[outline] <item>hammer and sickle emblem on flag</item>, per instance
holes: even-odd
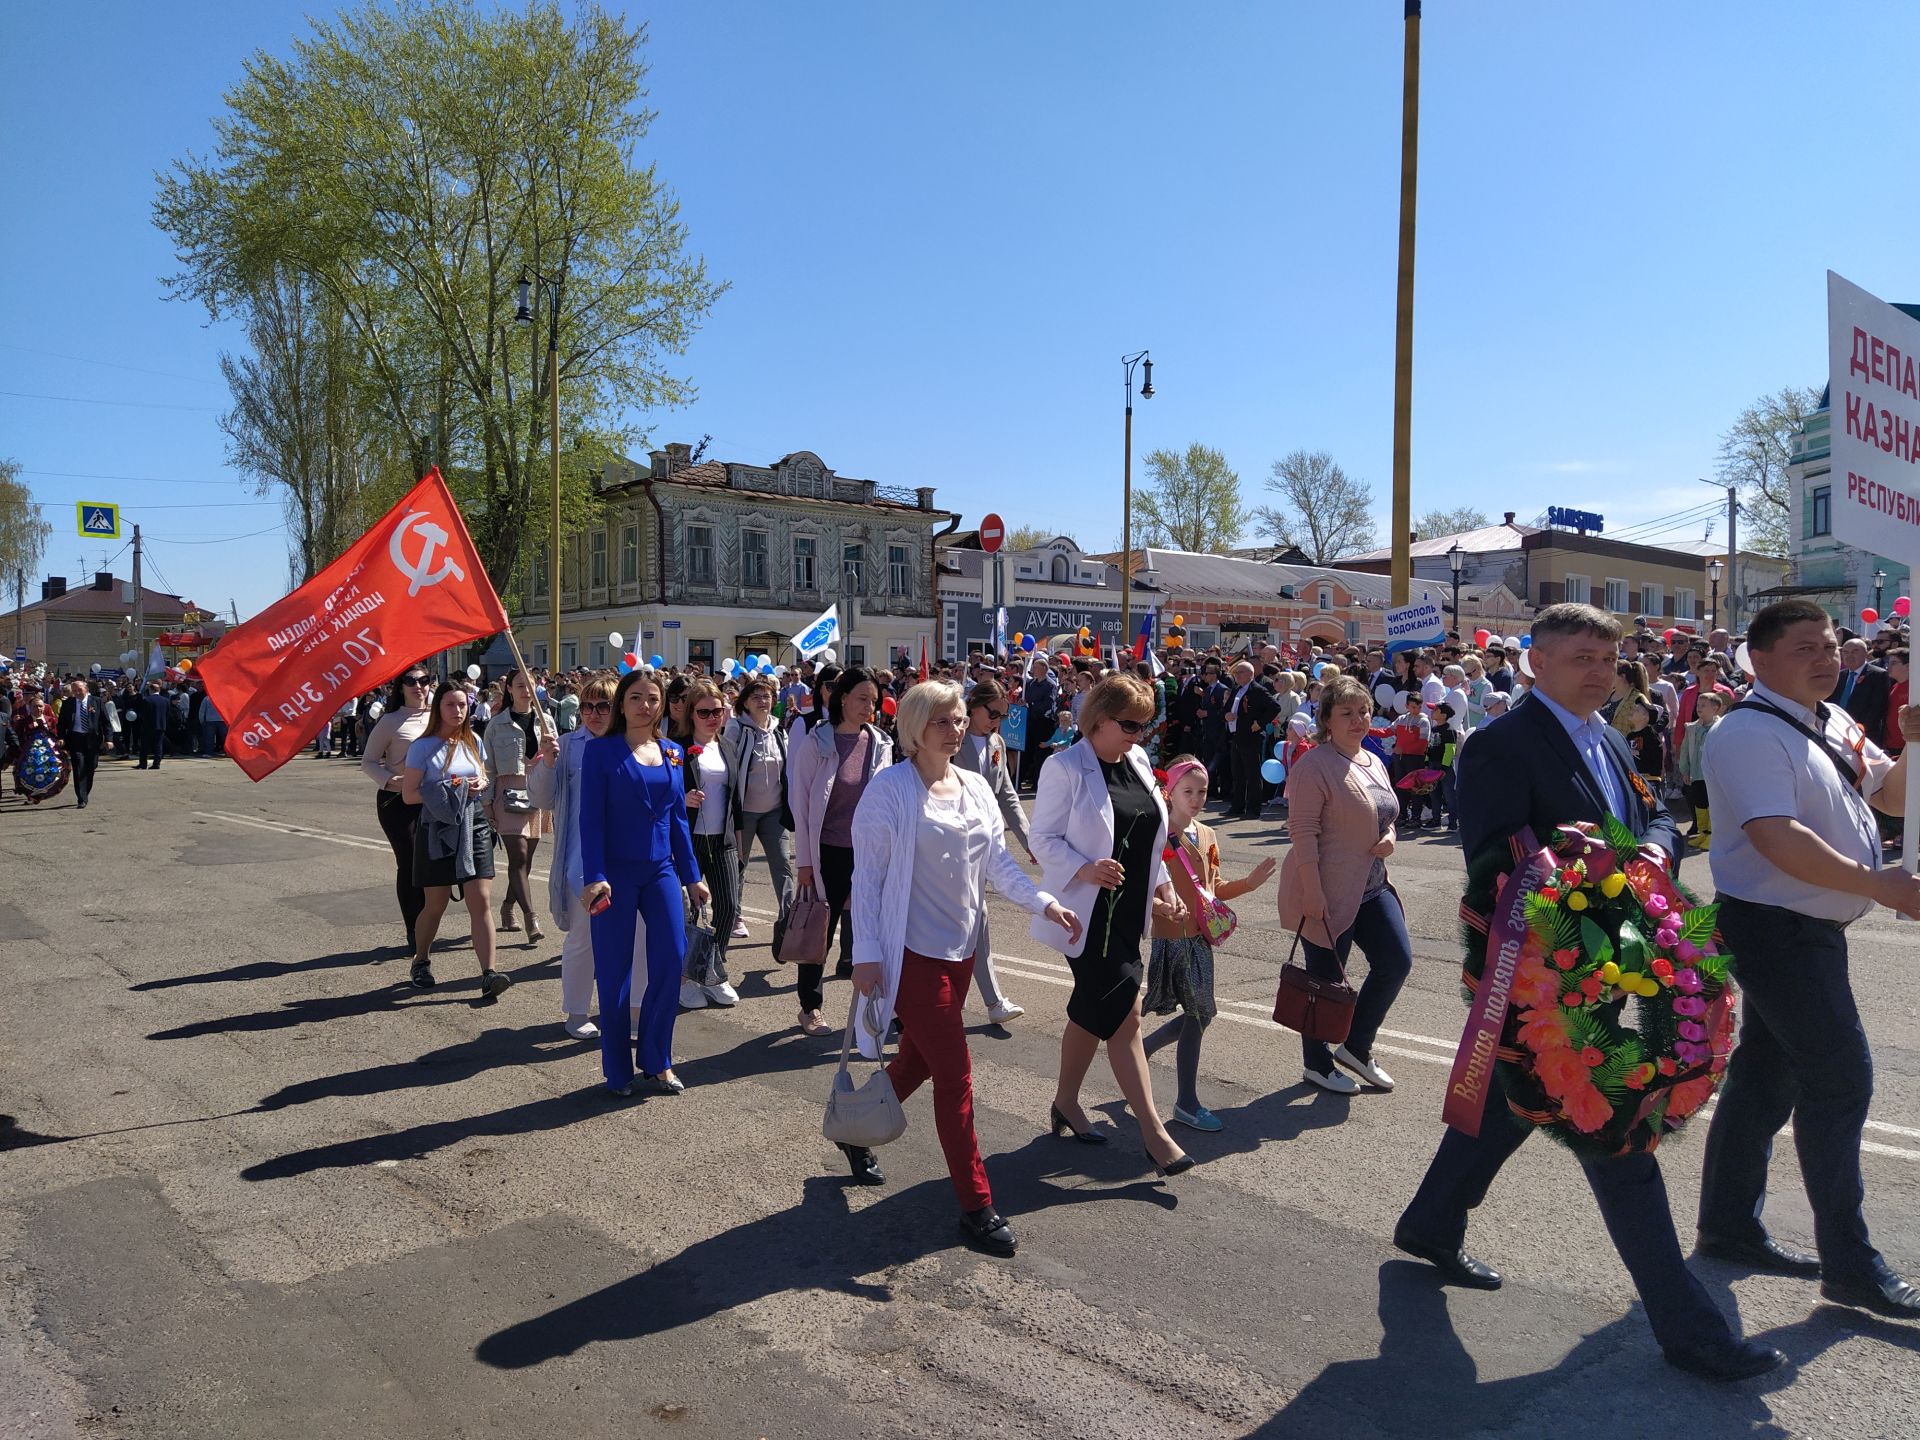
[[[464,572],[452,557],[441,557],[441,565],[435,571],[434,562],[440,549],[449,539],[448,533],[431,520],[429,512],[417,511],[408,514],[394,530],[390,544],[390,555],[397,569],[409,578],[408,597],[414,596],[424,587],[436,585],[448,579],[465,580]],[[417,562],[408,562],[403,542],[409,534],[418,534],[423,542]]]

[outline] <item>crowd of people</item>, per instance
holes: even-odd
[[[825,922],[795,966],[796,1029],[829,1034],[828,980],[847,980],[848,1028],[870,1057],[898,1042],[887,1072],[900,1101],[931,1082],[934,1119],[969,1242],[1002,1255],[1018,1244],[992,1193],[974,1129],[970,1052],[961,1013],[973,988],[999,1025],[1024,1014],[994,973],[986,886],[1033,915],[1030,938],[1061,952],[1072,977],[1048,1122],[1057,1138],[1108,1144],[1080,1097],[1101,1048],[1157,1173],[1170,1178],[1194,1166],[1155,1104],[1148,1056],[1176,1047],[1174,1125],[1203,1134],[1224,1127],[1198,1094],[1200,1045],[1214,1015],[1215,911],[1273,879],[1272,859],[1237,877],[1223,871],[1218,827],[1282,811],[1287,842],[1274,905],[1314,978],[1339,981],[1356,949],[1368,964],[1342,1044],[1302,1037],[1303,1080],[1327,1092],[1392,1091],[1373,1044],[1413,964],[1406,917],[1389,866],[1402,831],[1445,826],[1471,859],[1498,852],[1525,830],[1614,817],[1676,873],[1687,850],[1708,852],[1748,1008],[1708,1145],[1699,1248],[1759,1269],[1818,1275],[1829,1298],[1909,1319],[1920,1315],[1918,1293],[1866,1241],[1858,1153],[1872,1068],[1844,969],[1844,926],[1876,902],[1920,918],[1920,880],[1880,863],[1900,832],[1906,738],[1920,735],[1920,707],[1909,706],[1905,629],[1838,634],[1818,607],[1790,600],[1759,613],[1746,636],[1630,628],[1584,604],[1543,609],[1524,640],[1489,635],[1393,654],[1358,646],[1121,656],[975,656],[928,673],[809,661],[774,675],[673,669],[441,678],[423,663],[341,709],[315,755],[352,754],[376,789],[376,818],[391,847],[412,985],[435,985],[434,938],[452,900],[465,904],[485,1000],[513,983],[496,961],[501,936],[561,932],[561,1020],[570,1036],[598,1043],[607,1092],[681,1094],[673,1031],[683,1010],[737,1004],[728,948],[750,934],[739,897],[757,845],[777,896],[776,960],[804,900]],[[1652,1153],[1582,1163],[1668,1359],[1711,1378],[1735,1379],[1779,1364],[1778,1353],[1740,1339],[1686,1267]],[[1502,1277],[1464,1249],[1468,1215],[1531,1127],[1495,1107],[1475,1136],[1450,1128],[1395,1232],[1395,1243],[1461,1285],[1497,1289]],[[38,687],[6,686],[7,734],[51,723],[72,754],[109,746],[158,766],[168,734],[219,723],[196,684],[102,693],[75,677],[54,720]],[[1818,1256],[1794,1251],[1760,1226],[1768,1146],[1791,1112],[1814,1206]],[[841,1145],[855,1183],[885,1183],[873,1149]],[[544,905],[532,887],[542,840],[550,840]],[[1809,995],[1805,955],[1835,954]]]

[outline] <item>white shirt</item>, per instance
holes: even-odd
[[[1227,729],[1233,733],[1238,733],[1238,721],[1239,711],[1242,700],[1251,686],[1251,681],[1237,690],[1230,705],[1227,717]]]
[[[1544,691],[1537,691],[1533,703],[1544,703],[1561,724],[1608,802],[1608,808],[1617,819],[1628,820],[1627,782],[1606,742],[1607,725],[1596,712],[1583,718],[1558,703]]]
[[[992,737],[975,735],[969,732],[965,741],[971,746],[976,762],[974,768],[976,772],[985,775],[988,770],[988,752]]]
[[[982,901],[981,878],[989,837],[985,827],[970,822],[960,796],[944,802],[927,792],[914,836],[914,901],[906,916],[905,949],[930,958],[958,962],[973,954]]]
[[[1844,924],[1873,908],[1869,899],[1816,886],[1789,876],[1759,853],[1743,830],[1748,821],[1769,817],[1795,818],[1843,856],[1878,869],[1881,853],[1877,822],[1866,797],[1877,792],[1895,763],[1865,736],[1860,726],[1838,704],[1824,705],[1828,747],[1846,759],[1865,763],[1862,790],[1843,779],[1819,744],[1776,716],[1736,707],[1713,726],[1704,747],[1703,766],[1716,832],[1709,856],[1717,892]],[[1815,712],[1755,682],[1751,696],[1773,705],[1816,731],[1821,729]]]
[[[703,791],[705,798],[696,813],[694,833],[710,836],[721,834],[725,823],[727,808],[727,768],[717,740],[705,745],[696,760],[699,775],[697,787]]]

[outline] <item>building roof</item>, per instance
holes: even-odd
[[[1272,603],[1280,598],[1281,586],[1293,586],[1296,598],[1303,597],[1305,586],[1328,580],[1348,591],[1363,607],[1385,609],[1391,604],[1391,577],[1328,567],[1292,565],[1220,555],[1148,548],[1134,552],[1141,557],[1134,578],[1134,588],[1159,591],[1164,594]],[[1444,588],[1436,582],[1414,579],[1412,597],[1440,601]]]
[[[934,516],[949,516],[955,512],[921,506],[916,488],[881,486],[844,476],[826,468],[812,452],[790,452],[768,466],[718,460],[681,464],[662,477],[650,466],[628,459],[617,460],[607,468],[598,493],[603,500],[631,493],[650,481],[682,488],[721,491],[749,496],[757,495]],[[819,465],[823,480],[830,483],[830,493],[814,495],[789,493],[770,487],[762,477],[774,476],[797,459]],[[742,472],[742,484],[734,484],[735,472]]]
[[[1542,528],[1515,523],[1503,523],[1412,542],[1410,549],[1411,557],[1444,557],[1457,542],[1468,554],[1480,554],[1505,550],[1518,550],[1524,537],[1540,533]],[[1340,565],[1391,561],[1393,553],[1391,547],[1340,558]]]
[[[116,580],[112,589],[71,588],[59,596],[32,601],[21,607],[19,613],[44,612],[72,618],[119,617],[131,613],[132,600],[123,596],[130,582]],[[199,608],[177,595],[148,588],[144,590],[143,611],[148,622],[167,619],[178,620],[186,611]]]

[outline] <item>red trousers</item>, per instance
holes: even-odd
[[[935,1123],[961,1209],[973,1211],[992,1204],[991,1193],[975,1136],[970,1058],[961,1010],[973,977],[974,958],[956,962],[931,958],[906,950],[894,1008],[903,1028],[898,1053],[887,1069],[897,1097],[903,1102],[930,1078],[933,1082]]]

